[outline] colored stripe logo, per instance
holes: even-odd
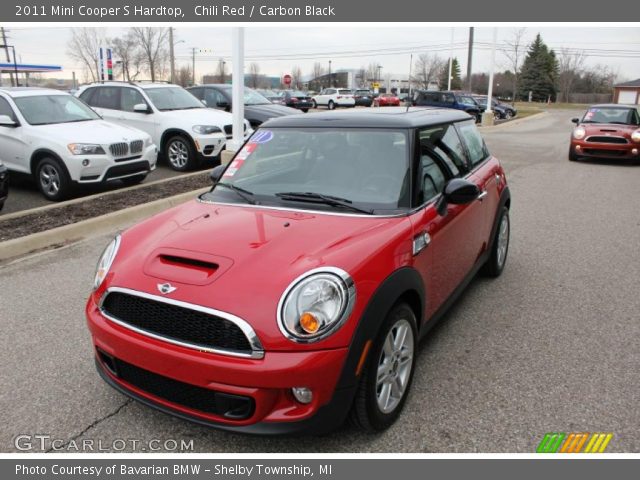
[[[553,433],[546,433],[536,450],[537,453],[604,453],[609,443],[613,437],[612,433]]]

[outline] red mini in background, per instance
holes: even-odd
[[[577,124],[572,133],[570,148],[568,157],[570,161],[576,161],[582,158],[615,159],[640,160],[640,118],[637,107],[614,104],[592,105],[582,118],[573,118],[572,122]]]
[[[400,99],[395,95],[387,93],[382,93],[375,98],[373,103],[375,107],[390,106],[400,106]]]
[[[451,109],[393,108],[337,114],[332,112],[282,117],[265,122],[228,164],[212,170],[212,191],[128,229],[112,241],[101,257],[86,310],[99,374],[114,388],[151,407],[194,422],[249,433],[325,432],[341,425],[348,416],[367,432],[385,429],[397,419],[406,400],[416,366],[418,342],[438,320],[478,271],[496,277],[503,271],[508,253],[510,195],[502,165],[489,153],[470,115]]]

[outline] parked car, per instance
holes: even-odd
[[[355,107],[355,102],[353,94],[350,89],[336,88],[325,88],[317,95],[312,97],[313,108],[317,108],[320,106],[326,106],[330,111],[338,107]]]
[[[273,103],[256,91],[245,87],[244,92],[244,116],[252,128],[256,128],[268,119],[286,115],[297,114],[302,113],[298,110],[282,105],[273,104]],[[209,107],[231,112],[232,98],[232,86],[227,84],[208,84],[200,86],[187,88],[187,90],[199,99],[203,101]]]
[[[305,113],[310,109],[315,107],[313,103],[310,96],[304,92],[297,90],[285,90],[280,93],[280,103],[291,108],[295,108],[300,110]]]
[[[115,237],[101,256],[86,311],[100,375],[109,385],[149,406],[198,423],[249,433],[322,432],[335,428],[349,416],[365,430],[384,430],[398,418],[409,391],[417,360],[418,344],[478,271],[497,277],[504,269],[508,251],[510,198],[503,167],[488,151],[472,119],[456,110],[399,108],[365,109],[346,115],[331,112],[280,117],[264,123],[228,165],[212,169],[214,188],[197,199],[155,216]]]
[[[374,100],[373,104],[375,107],[392,106],[400,106],[400,99],[396,95],[389,93],[382,93],[377,96]]]
[[[497,99],[493,98],[492,103],[492,110],[494,111],[496,119],[511,119],[517,115],[517,110],[514,106],[499,102]],[[487,96],[474,95],[473,97],[481,108],[486,112],[487,102]]]
[[[414,95],[413,104],[416,106],[428,106],[449,108],[461,110],[476,118],[477,123],[481,121],[481,115],[484,109],[478,105],[471,95],[453,91],[435,91],[417,90]]]
[[[257,89],[256,91],[273,103],[279,103],[280,101],[280,97],[279,92],[272,90]]]
[[[6,166],[0,160],[0,212],[3,208],[6,200],[8,196],[8,180],[9,182],[8,174],[8,170]]]
[[[582,158],[600,158],[640,160],[640,118],[637,107],[618,104],[591,105],[582,118],[573,118],[572,122],[576,124],[571,136],[569,154],[569,160],[576,161]]]
[[[162,155],[172,169],[179,171],[187,171],[197,167],[206,160],[219,163],[219,155],[232,133],[232,115],[227,112],[207,108],[191,94],[180,86],[163,83],[146,83],[106,82],[82,87],[77,95],[107,120],[141,129],[151,135]],[[251,133],[250,123],[245,121],[245,137]]]
[[[373,93],[368,89],[357,89],[353,91],[354,102],[356,106],[360,106],[371,107],[373,103]]]
[[[72,192],[74,184],[96,184],[109,181],[119,180],[126,185],[136,184],[144,180],[149,172],[155,169],[157,157],[157,148],[148,134],[137,129],[104,121],[97,113],[73,96],[61,91],[37,88],[20,87],[0,89],[0,158],[9,170],[28,174],[33,177],[43,195],[49,200],[58,201],[67,198]]]

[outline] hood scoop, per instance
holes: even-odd
[[[618,131],[615,129],[607,129],[603,128],[599,130],[602,132],[614,132],[614,133]]]
[[[200,252],[170,248],[160,248],[151,253],[144,265],[144,274],[166,281],[172,281],[192,285],[206,285],[214,281],[233,265],[232,259]]]

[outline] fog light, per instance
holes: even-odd
[[[638,149],[637,148],[633,148],[632,150],[632,154],[635,155],[639,154],[638,153]]]
[[[87,166],[90,164],[90,160],[89,159],[85,159],[82,161],[82,165],[86,167]]]
[[[578,151],[582,150],[581,149],[581,146],[580,145],[576,145],[575,149]]]
[[[291,390],[294,396],[297,401],[303,404],[310,404],[313,399],[313,395],[312,391],[308,388],[304,387],[293,387]]]

